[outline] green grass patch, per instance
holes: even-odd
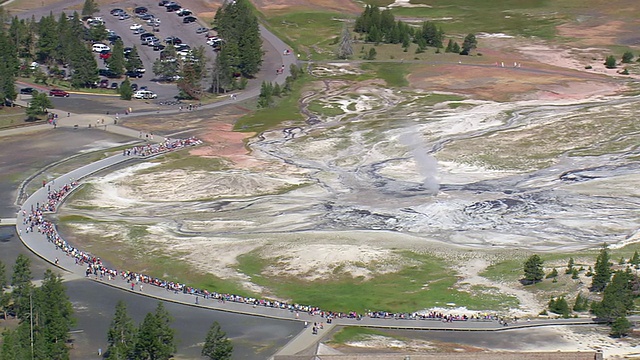
[[[408,261],[402,263],[410,264],[395,273],[377,274],[370,279],[354,278],[342,272],[340,268],[336,268],[330,280],[303,281],[296,277],[271,276],[264,271],[268,266],[278,266],[278,259],[261,259],[257,253],[247,254],[239,257],[237,269],[250,277],[252,282],[270,289],[278,297],[291,299],[295,302],[315,305],[336,311],[359,311],[383,309],[389,311],[410,311],[453,303],[477,310],[500,309],[514,304],[514,299],[501,296],[481,295],[457,290],[455,272],[448,268],[442,260],[432,256],[403,252],[402,256]]]
[[[408,86],[409,84],[406,78],[408,74],[408,69],[407,65],[403,64],[395,63],[365,63],[360,66],[364,70],[370,70],[375,72],[377,78],[383,79],[389,87],[401,87]]]
[[[524,259],[509,259],[489,266],[482,272],[478,275],[494,281],[515,281],[523,277],[523,269]]]
[[[65,215],[59,217],[59,222],[62,223],[79,223],[96,222],[96,220],[92,218],[86,216],[80,215]]]
[[[259,109],[252,113],[242,117],[234,125],[234,131],[249,132],[261,132],[276,127],[284,122],[302,122],[304,118],[300,111],[298,100],[301,96],[301,92],[304,86],[311,81],[307,76],[303,76],[295,81],[292,86],[292,92],[282,98],[277,99],[277,103],[272,107]]]
[[[292,12],[281,14],[272,14],[266,19],[269,29],[295,49],[297,53],[307,53],[315,60],[321,59],[334,58],[335,38],[339,36],[341,32],[343,24],[341,20],[349,15],[332,12]]]
[[[5,128],[20,125],[26,124],[26,113],[24,108],[16,106],[17,107],[0,107],[0,128]],[[43,119],[40,123],[46,123]],[[42,117],[46,117],[44,114]],[[36,123],[34,122],[28,122],[31,123]]]
[[[323,102],[317,100],[313,100],[308,106],[308,110],[319,115],[328,117],[341,115],[345,113],[339,106],[339,104],[334,104]]]
[[[360,327],[353,327],[349,326],[347,327],[343,327],[332,336],[330,343],[337,344],[346,344],[350,342],[359,341],[364,340],[370,336],[381,336],[388,337],[390,336],[381,331],[372,328]]]
[[[558,4],[549,0],[514,0],[478,2],[467,0],[439,1],[411,0],[412,4],[426,4],[430,7],[414,7],[410,8],[402,7],[393,8],[392,12],[397,17],[430,18],[448,34],[462,34],[484,32],[495,33],[499,32],[508,34],[549,39],[556,35],[556,26],[570,20],[558,14],[578,8],[577,1],[568,1]]]

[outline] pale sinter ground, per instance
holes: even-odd
[[[342,112],[331,116],[314,115],[321,122],[302,128],[270,131],[248,141],[250,155],[237,151],[225,154],[230,169],[194,171],[177,169],[160,172],[147,171],[153,164],[140,164],[91,180],[94,189],[86,199],[76,199],[62,213],[89,213],[92,217],[123,220],[118,222],[73,224],[75,233],[86,236],[105,235],[115,242],[123,241],[131,224],[147,225],[146,246],[175,251],[200,270],[242,282],[247,288],[273,297],[234,269],[237,256],[254,251],[274,261],[267,271],[314,279],[329,275],[338,265],[355,276],[369,277],[398,269],[407,262],[393,250],[400,248],[436,254],[456,263],[461,287],[476,285],[496,287],[500,292],[518,297],[520,308],[510,310],[519,316],[535,315],[544,308],[544,301],[512,282],[495,283],[477,275],[491,263],[528,251],[574,251],[599,245],[604,239],[615,245],[635,241],[639,224],[637,194],[613,190],[633,188],[639,179],[627,159],[633,152],[633,140],[627,145],[625,137],[605,131],[555,139],[546,132],[579,117],[585,126],[608,127],[600,123],[615,110],[619,124],[636,112],[634,102],[614,94],[623,85],[603,81],[547,86],[519,100],[505,103],[441,94],[452,98],[429,105],[430,92],[417,89],[400,91],[387,89],[378,82],[352,84],[339,80],[326,80],[324,90],[309,92],[307,102],[317,101]],[[571,329],[556,329],[566,340],[566,349],[603,347],[615,344],[600,332],[587,342]],[[224,139],[193,152],[213,156],[243,138]],[[340,74],[360,71],[355,67],[327,64],[313,71]],[[588,181],[560,180],[564,172],[597,175]],[[493,146],[479,146],[477,139],[497,141]],[[629,348],[606,350],[607,354],[633,351]],[[577,148],[590,154],[581,157],[571,153]],[[92,211],[72,209],[81,205],[95,207]],[[568,59],[564,66],[577,68],[578,64]],[[229,134],[229,128],[220,127],[218,134]],[[613,138],[623,145],[612,149]],[[596,167],[605,161],[607,170]]]

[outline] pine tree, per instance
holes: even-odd
[[[133,91],[131,87],[131,83],[128,77],[127,76],[118,89],[118,91],[122,100],[131,100],[131,99],[133,95]]]
[[[547,274],[546,278],[556,278],[558,276],[558,272],[556,268],[552,268],[554,269],[548,274]]]
[[[18,64],[17,52],[15,46],[10,41],[3,29],[0,28],[0,106],[4,106],[4,99],[15,100],[17,96],[15,84],[15,78],[17,74]]]
[[[156,309],[155,313],[148,313],[140,325],[137,335],[136,343],[134,347],[134,357],[137,359],[162,360],[170,359],[176,351],[176,346],[174,340],[174,331],[170,326],[172,319],[161,303],[159,303]]]
[[[125,65],[126,70],[129,71],[135,71],[135,70],[143,67],[143,64],[138,53],[137,47],[133,46],[127,58]]]
[[[631,258],[630,257],[629,263],[636,266],[639,265],[640,265],[640,255],[639,255],[637,250],[636,250]]]
[[[44,352],[47,354],[46,358],[51,359],[69,359],[69,347],[66,345],[69,338],[69,332],[74,323],[72,306],[69,300],[64,286],[60,277],[50,270],[46,270],[41,287],[37,290],[34,302],[34,315],[36,334]]]
[[[230,359],[233,351],[233,346],[230,341],[226,336],[226,333],[221,329],[220,325],[216,320],[212,325],[207,335],[202,351],[201,355],[207,357],[212,360],[226,360]]]
[[[12,293],[16,314],[19,319],[25,319],[29,311],[30,297],[32,295],[34,287],[33,287],[32,282],[31,263],[29,258],[23,254],[19,254],[14,265],[11,281],[11,285],[13,288]]]
[[[610,282],[603,291],[603,297],[601,302],[597,303],[592,303],[592,312],[599,318],[604,319],[610,322],[619,317],[623,317],[627,316],[628,312],[633,309],[634,304],[633,301],[634,296],[632,290],[632,282],[634,278],[629,269],[625,271],[617,271]]]
[[[337,52],[338,59],[343,59],[343,60],[347,59],[353,55],[353,50],[352,46],[351,35],[348,28],[346,24],[343,27]]]
[[[262,64],[262,58],[263,54],[262,45],[257,18],[252,11],[248,0],[226,1],[215,15],[214,20],[219,36],[225,40],[225,46],[223,46],[221,53],[226,51],[225,67],[218,67],[219,75],[217,76],[228,77],[222,74],[230,70],[232,74],[237,71],[245,77],[251,77],[258,72]],[[226,66],[233,68],[228,70]]]
[[[46,93],[34,91],[32,95],[32,98],[27,107],[26,112],[28,119],[33,120],[39,119],[37,117],[48,113],[48,109],[53,108],[53,105]],[[12,285],[13,287],[13,280]]]
[[[573,271],[574,265],[574,261],[573,257],[570,257],[570,258],[567,265],[565,272],[565,274],[571,274]]]
[[[562,296],[554,300],[553,298],[550,300],[548,305],[551,312],[562,315],[563,318],[568,318],[570,315],[570,311],[566,299]]]
[[[124,47],[122,42],[119,38],[115,43],[113,47],[111,56],[106,61],[110,70],[116,74],[117,76],[121,76],[124,72],[125,68],[126,60],[124,56]]]
[[[611,328],[610,335],[615,338],[619,338],[627,336],[632,329],[632,325],[629,320],[625,317],[622,316],[615,319],[613,323],[611,324]]]
[[[627,51],[623,54],[621,62],[624,63],[631,63],[634,57],[633,53],[629,51]]]
[[[462,51],[459,53],[462,55],[467,55],[473,50],[477,47],[477,40],[474,34],[470,33],[465,38],[462,45]]]
[[[7,320],[7,312],[10,299],[10,294],[6,294],[5,291],[8,285],[6,274],[6,268],[4,263],[0,260],[0,310],[3,315],[3,319]]]
[[[85,0],[84,5],[83,3],[82,14],[84,16],[91,16],[95,13],[99,12],[99,8],[98,5],[95,0]]]
[[[453,51],[453,40],[451,39],[450,38],[445,49],[445,53],[449,53]]]
[[[606,68],[611,69],[617,68],[616,59],[613,55],[609,55],[606,59],[604,64]]]
[[[87,48],[83,43],[74,41],[72,48],[71,58],[70,58],[73,71],[71,75],[71,84],[73,88],[88,87],[97,82],[99,78],[98,73],[98,69],[96,61],[90,49]]]
[[[128,315],[126,305],[124,301],[119,301],[116,305],[116,311],[107,334],[108,346],[106,353],[106,360],[120,360],[129,359],[133,354],[136,337],[136,330],[133,321]]]
[[[599,292],[605,289],[611,278],[611,267],[610,258],[607,246],[604,244],[596,260],[594,268],[594,274],[592,280],[591,291]]]
[[[528,258],[524,265],[524,284],[534,284],[540,281],[544,278],[543,264],[542,260],[536,253]]]
[[[586,311],[588,308],[588,299],[580,293],[579,292],[575,300],[574,305],[572,309],[576,312]]]
[[[572,279],[579,279],[579,273],[577,269],[575,268],[573,268],[572,273]]]

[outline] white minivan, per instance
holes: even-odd
[[[136,92],[135,92],[133,96],[136,99],[153,99],[157,98],[157,94],[147,90],[140,90]]]
[[[95,43],[97,44],[93,44],[92,51],[95,52],[109,51],[111,50],[110,47],[104,44],[100,43]]]

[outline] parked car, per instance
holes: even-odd
[[[28,87],[20,89],[20,94],[32,95],[36,90],[34,88],[30,87]]]
[[[103,79],[98,83],[98,87],[101,88],[108,88],[109,84],[109,80],[107,79]]]
[[[93,52],[101,52],[106,50],[109,51],[112,49],[110,47],[104,44],[100,43],[95,43],[97,44],[93,44],[92,48]]]
[[[182,43],[182,41],[180,38],[172,36],[169,36],[164,40],[166,44],[170,44],[177,45]]]
[[[101,51],[99,56],[100,58],[101,59],[106,60],[110,58],[112,54],[111,51],[107,50],[103,50],[105,51]]]
[[[137,14],[144,14],[148,12],[148,10],[147,8],[143,6],[139,6],[134,9],[134,13]]]
[[[169,12],[176,11],[182,8],[181,7],[181,6],[177,4],[173,4],[173,5],[166,6],[166,11]]]
[[[125,76],[127,76],[131,78],[141,78],[143,77],[143,73],[133,70],[129,71],[128,70],[125,74]]]
[[[183,18],[183,23],[191,23],[196,21],[198,19],[192,16],[187,16]]]
[[[157,98],[157,94],[147,90],[139,90],[135,92],[133,96],[136,99],[153,99]]]
[[[115,8],[110,11],[110,14],[115,16],[119,16],[123,13],[126,12],[122,9],[118,8]]]
[[[125,20],[131,18],[131,17],[128,13],[125,12],[121,14],[120,13],[119,20]]]
[[[154,34],[146,32],[140,35],[140,40],[143,40],[148,37],[154,37]]]
[[[110,88],[113,89],[118,89],[119,85],[118,87],[118,83],[114,82],[112,82]]]
[[[51,89],[49,93],[50,96],[63,97],[69,97],[70,94],[67,92],[63,90],[59,89]]]
[[[142,28],[142,25],[135,23],[133,24],[129,27],[131,31],[132,30],[137,30]]]
[[[100,69],[99,68],[98,73],[100,76],[104,76],[108,78],[117,78],[118,76],[116,73],[111,70],[107,69]]]
[[[181,17],[184,16],[192,15],[192,12],[188,9],[183,8],[178,10],[175,13],[179,16]]]
[[[131,90],[135,92],[138,90],[138,84],[134,83],[133,83],[129,86],[131,86]]]
[[[161,51],[165,49],[166,48],[165,45],[163,45],[159,43],[158,43],[154,45],[153,48],[154,51]]]
[[[160,6],[164,6],[169,3],[169,0],[160,0],[158,4]]]
[[[199,34],[206,33],[210,30],[208,28],[204,27],[200,27],[196,29],[196,33]]]
[[[147,13],[146,13],[139,16],[139,19],[146,21],[152,19],[156,18],[155,17],[154,15]]]

